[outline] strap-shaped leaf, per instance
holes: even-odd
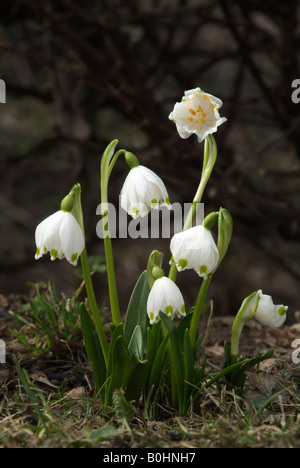
[[[184,399],[185,405],[189,405],[189,397],[193,388],[189,383],[192,384],[194,383],[194,357],[189,334],[189,330],[186,329],[184,337],[184,370],[185,374],[184,393]]]
[[[80,319],[83,338],[89,361],[92,367],[95,384],[96,389],[99,390],[103,385],[105,381],[106,377],[106,367],[104,358],[100,343],[93,323],[89,313],[86,308],[85,304],[81,302],[80,307]]]
[[[180,335],[176,327],[172,321],[164,314],[160,312],[160,317],[163,324],[165,326],[169,336],[169,353],[170,365],[174,373],[176,381],[178,402],[179,406],[179,410],[182,411],[184,406],[184,385],[185,373],[184,368],[183,347],[182,342],[180,339]]]
[[[129,377],[127,381],[126,390],[126,394],[125,392],[126,397],[129,401],[134,400],[138,402],[141,394],[142,388],[145,386],[146,378],[148,370],[147,365],[147,361],[142,361],[138,359],[134,354],[130,358],[130,365],[131,369]]]
[[[165,358],[167,349],[167,345],[169,340],[168,334],[162,341],[157,349],[152,361],[147,361],[147,368],[150,373],[147,385],[147,392],[151,391],[152,387],[157,387],[162,377],[163,372],[162,372],[165,365]]]
[[[130,355],[135,355],[140,361],[143,357],[143,353],[144,349],[143,348],[143,340],[142,333],[140,325],[136,325],[130,339],[130,341],[128,345],[128,351]]]
[[[133,346],[129,350],[137,355],[140,351],[144,352],[146,345],[147,326],[150,324],[147,315],[147,302],[150,289],[149,288],[148,280],[146,270],[140,276],[135,286],[130,299],[126,314],[124,325],[124,341],[128,347],[137,324],[140,328],[140,339],[137,343],[139,347],[135,350]]]
[[[111,346],[109,354],[109,365],[108,369],[110,372],[107,376],[108,378],[106,384],[105,398],[107,403],[110,403],[112,400],[112,395],[114,390],[124,388],[127,384],[130,373],[130,357],[124,342],[124,339],[122,335],[117,335],[113,342],[110,346]]]

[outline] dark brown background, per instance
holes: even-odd
[[[103,254],[103,243],[96,237],[96,207],[100,203],[99,184],[99,163],[102,152],[111,140],[117,138],[120,146],[136,153],[143,164],[156,171],[165,180],[172,202],[191,202],[198,184],[203,148],[194,137],[181,140],[168,115],[185,90],[199,86],[224,101],[220,114],[229,118],[216,134],[219,154],[214,172],[204,196],[206,214],[223,206],[231,212],[234,220],[234,235],[228,254],[214,279],[210,292],[216,314],[235,314],[243,298],[258,288],[273,296],[275,302],[290,305],[290,321],[299,307],[300,269],[299,183],[300,179],[300,106],[291,102],[292,81],[299,77],[300,23],[299,2],[293,0],[282,2],[247,0],[242,1],[148,0],[43,1],[27,0],[13,2],[2,0],[0,26],[0,76],[7,84],[7,103],[0,105],[0,293],[29,293],[28,281],[50,281],[56,285],[58,291],[70,296],[79,283],[72,266],[65,261],[50,262],[48,257],[35,262],[34,229],[40,221],[58,209],[60,201],[75,182],[81,182],[89,254]],[[169,257],[168,240],[114,240],[121,305],[124,312],[137,277],[145,267],[148,256],[153,248],[164,250],[166,271]],[[188,306],[192,305],[200,283],[196,273],[189,271],[177,276]],[[109,201],[116,203],[127,169],[121,161],[112,174]],[[94,281],[99,301],[107,300],[106,275],[95,274]]]

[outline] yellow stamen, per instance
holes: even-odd
[[[202,117],[205,118],[206,117],[206,113],[204,112],[202,112]]]
[[[192,117],[188,117],[187,120],[191,122],[193,121],[193,118]]]
[[[202,124],[203,122],[204,124],[205,120],[202,116],[201,121]]]
[[[198,123],[199,123],[199,120],[198,119],[194,119],[196,120],[193,122]]]
[[[196,115],[196,112],[191,108],[190,107],[189,111],[192,115]]]
[[[198,108],[201,113],[203,113],[203,109],[202,109],[201,105],[198,105]]]

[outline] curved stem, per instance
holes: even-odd
[[[215,139],[213,135],[209,135],[205,140],[204,146],[204,150],[202,172],[200,182],[195,195],[190,209],[187,216],[182,230],[184,231],[192,227],[196,215],[197,209],[197,205],[201,202],[204,191],[207,184],[211,175],[217,156],[217,147]],[[177,269],[175,265],[171,265],[169,272],[169,278],[175,282],[177,274]]]
[[[108,182],[113,168],[119,156],[127,151],[121,148],[112,158],[112,151],[114,148],[116,143],[116,139],[111,145],[110,151],[105,150],[101,163],[100,185],[101,195],[101,202],[103,211],[102,215],[106,215],[107,221],[105,225],[103,223],[104,243],[105,255],[106,261],[108,285],[112,318],[114,325],[118,325],[121,321],[121,317],[115,272],[113,252],[109,226],[108,199]]]

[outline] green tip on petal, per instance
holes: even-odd
[[[173,311],[173,307],[171,306],[167,306],[165,310],[166,315],[168,316],[172,315]]]
[[[186,311],[184,303],[181,307],[181,312],[184,316],[186,312]]]
[[[72,263],[77,261],[78,255],[78,253],[75,253],[71,255],[71,261]]]
[[[155,321],[154,320],[154,312],[150,312],[149,317],[151,322]]]
[[[203,265],[199,268],[201,269],[199,270],[201,275],[206,273],[207,269],[207,266]]]
[[[170,202],[170,200],[168,196],[165,201],[166,204],[168,205],[172,204]]]
[[[287,308],[284,306],[283,306],[279,308],[277,312],[278,312],[279,315],[284,316],[286,314]]]
[[[39,256],[40,254],[40,248],[38,247],[36,252],[36,256]]]
[[[58,255],[58,251],[55,249],[53,249],[50,251],[51,259],[56,259]]]
[[[179,271],[185,269],[188,264],[188,261],[185,259],[179,259],[178,263],[178,267],[177,267]]]

